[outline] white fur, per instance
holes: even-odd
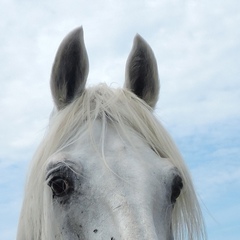
[[[205,239],[205,234],[204,225],[201,212],[189,173],[175,145],[166,131],[154,116],[150,107],[128,90],[116,89],[111,89],[104,85],[99,86],[85,90],[80,98],[77,99],[62,110],[58,112],[51,118],[48,130],[42,142],[36,152],[33,159],[27,182],[18,231],[18,240],[39,240],[62,239],[57,229],[57,223],[60,219],[54,219],[53,207],[52,206],[51,191],[45,181],[46,168],[54,155],[60,154],[77,142],[87,134],[92,140],[92,147],[98,151],[99,149],[95,139],[96,134],[94,124],[99,120],[103,129],[100,134],[102,140],[100,154],[103,160],[108,147],[105,143],[106,134],[104,130],[109,124],[113,124],[117,130],[124,139],[132,139],[131,134],[138,136],[145,143],[161,158],[165,158],[174,166],[178,169],[183,179],[184,187],[180,196],[177,201],[172,214],[172,226],[174,235],[174,239],[184,240]],[[131,142],[131,147],[136,147],[134,142]],[[123,146],[117,144],[116,148],[122,148]]]

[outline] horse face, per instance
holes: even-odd
[[[93,91],[85,89],[88,72],[88,58],[84,43],[82,27],[73,31],[64,39],[59,48],[53,65],[51,77],[51,89],[55,107],[51,120],[49,130],[34,157],[32,167],[27,184],[25,196],[18,228],[18,240],[46,240],[50,239],[67,240],[107,240],[169,240],[173,239],[173,234],[180,239],[204,239],[204,224],[202,220],[201,213],[189,174],[174,144],[162,126],[153,116],[151,111],[156,104],[159,92],[159,83],[157,65],[152,49],[139,35],[135,36],[133,47],[126,64],[125,80],[124,89],[117,92],[100,86]],[[185,182],[184,192],[174,208],[174,204]],[[119,104],[116,100],[121,95]],[[97,106],[94,111],[92,104]]]
[[[97,121],[94,125],[94,137],[87,134],[63,151],[55,155],[50,159],[46,174],[46,183],[48,186],[48,190],[52,197],[54,218],[58,223],[56,237],[58,239],[80,239],[84,240],[105,239],[113,240],[128,239],[169,239],[173,239],[171,229],[171,213],[176,199],[180,193],[182,186],[181,179],[178,172],[167,159],[161,158],[136,134],[132,134],[127,140],[114,126],[107,125],[107,133],[104,137],[104,155],[100,152],[103,146],[101,142],[102,136],[101,123]],[[94,140],[95,144],[90,143]]]

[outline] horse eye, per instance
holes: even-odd
[[[69,184],[67,180],[60,177],[56,177],[56,178],[51,179],[48,184],[51,188],[53,193],[53,197],[54,196],[60,197],[63,196],[67,194],[69,190],[70,189]]]
[[[173,181],[172,186],[171,201],[172,204],[174,204],[179,196],[181,192],[182,187],[183,189],[183,185],[182,178],[180,176],[176,176]]]

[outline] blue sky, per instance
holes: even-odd
[[[85,40],[90,62],[89,86],[103,81],[116,87],[123,85],[125,63],[131,48],[133,38],[136,33],[141,34],[153,48],[158,62],[161,85],[160,97],[155,112],[174,138],[191,171],[196,188],[202,204],[209,240],[240,240],[240,234],[240,133],[240,66],[240,3],[236,0],[183,0],[147,0],[128,0],[114,1],[110,0],[66,1],[1,0],[0,5],[0,58],[1,62],[0,69],[1,75],[0,108],[1,112],[0,125],[1,136],[0,141],[0,240],[15,240],[17,224],[22,198],[27,167],[47,125],[49,115],[53,105],[50,94],[49,81],[51,66],[57,49],[63,37],[75,27],[83,25],[85,33]]]

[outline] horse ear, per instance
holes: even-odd
[[[140,35],[136,35],[131,52],[129,56],[126,64],[125,77],[125,83],[124,87],[128,88],[130,90],[134,93],[140,98],[144,100],[147,104],[153,108],[157,102],[159,93],[159,82],[157,64],[154,54],[151,48],[148,44]]]
[[[51,80],[51,89],[53,98],[57,108],[59,110],[63,108],[71,102],[82,93],[85,88],[86,81],[89,67],[88,58],[86,50],[84,43],[83,35],[83,31],[82,27],[81,27],[74,30],[67,35],[62,42],[59,47],[56,55],[52,69]]]

